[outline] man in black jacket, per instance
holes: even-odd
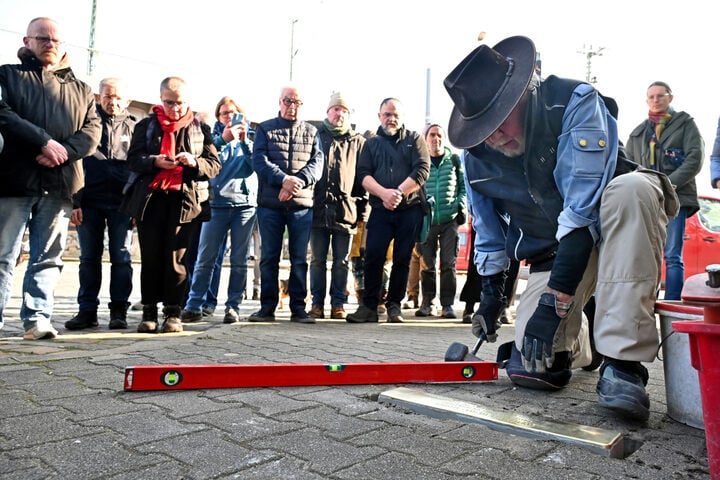
[[[430,158],[426,142],[419,133],[407,130],[403,124],[402,105],[397,98],[386,98],[381,103],[378,117],[381,123],[376,135],[367,141],[358,161],[357,178],[370,195],[371,211],[367,226],[364,302],[355,313],[348,315],[347,321],[353,323],[378,322],[377,310],[383,267],[390,242],[394,240],[392,268],[386,301],[388,322],[399,323],[403,321],[400,304],[404,296],[408,278],[410,257],[423,221],[422,189],[429,175]]]
[[[50,18],[40,17],[32,20],[23,39],[24,46],[18,52],[21,64],[0,66],[0,129],[6,143],[0,158],[0,250],[0,326],[5,305],[10,296],[15,263],[21,248],[24,232],[28,229],[30,241],[30,254],[23,284],[23,301],[20,313],[26,340],[52,339],[58,334],[51,324],[54,302],[54,290],[62,270],[62,259],[72,207],[72,197],[82,186],[83,180],[81,159],[95,150],[101,135],[100,123],[95,110],[95,99],[90,87],[76,78],[69,65],[67,54],[62,53],[62,39],[57,23]]]
[[[111,264],[110,279],[110,314],[109,329],[127,329],[126,313],[129,305],[128,301],[132,288],[131,246],[132,242],[132,218],[118,210],[122,196],[123,188],[128,178],[127,154],[136,121],[126,110],[130,100],[125,98],[121,82],[116,78],[106,78],[100,81],[97,110],[102,122],[103,131],[100,144],[94,154],[84,158],[85,186],[77,195],[76,207],[72,213],[71,222],[76,225],[81,249],[79,272],[79,288],[78,295],[79,313],[64,324],[69,331],[97,327],[98,296],[102,280],[102,260],[105,231],[107,225],[109,255]]]

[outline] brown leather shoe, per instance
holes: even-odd
[[[347,316],[347,314],[343,307],[344,306],[335,306],[331,307],[331,314],[330,318],[333,319],[345,319]]]
[[[324,313],[322,305],[314,304],[311,307],[310,311],[308,313],[310,317],[317,319],[323,319],[324,317]]]
[[[183,331],[183,325],[181,319],[173,316],[174,317],[168,317],[163,323],[161,330],[162,333],[174,333]]]

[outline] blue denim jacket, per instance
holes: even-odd
[[[587,84],[580,84],[575,88],[566,104],[546,104],[542,87],[534,93],[529,103],[539,106],[531,110],[525,131],[530,132],[544,128],[546,111],[562,108],[562,128],[556,144],[540,146],[527,139],[526,155],[518,158],[508,158],[481,145],[462,154],[466,175],[467,199],[476,235],[474,260],[480,275],[492,275],[505,270],[509,264],[509,257],[520,260],[532,258],[539,259],[554,252],[560,239],[575,229],[588,227],[595,241],[600,241],[599,208],[602,192],[615,173],[618,149],[617,123],[594,88]]]
[[[224,145],[218,154],[222,167],[218,175],[211,180],[213,195],[210,202],[211,207],[216,208],[243,207],[257,207],[258,179],[252,168],[251,160],[252,154],[248,144],[236,140]]]

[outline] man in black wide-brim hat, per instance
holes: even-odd
[[[525,260],[530,266],[530,277],[517,309],[515,342],[500,351],[511,352],[505,369],[512,382],[523,387],[550,390],[562,389],[570,381],[572,368],[594,369],[602,362],[597,390],[600,404],[630,418],[645,421],[649,415],[649,398],[645,390],[649,374],[641,362],[652,362],[658,349],[654,304],[660,278],[661,256],[667,220],[678,212],[677,198],[666,176],[640,168],[627,160],[618,139],[615,103],[584,82],[551,76],[542,81],[535,70],[536,48],[529,38],[518,36],[505,39],[492,48],[482,44],[474,50],[446,77],[444,84],[454,103],[448,130],[450,143],[465,150],[463,158],[468,186],[467,197],[476,234],[474,262],[483,278],[483,300],[473,319],[473,334],[496,340],[495,325],[503,306],[502,284],[510,259]],[[594,327],[582,316],[583,306],[594,293],[597,305]]]

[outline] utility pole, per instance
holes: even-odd
[[[592,84],[597,83],[597,78],[592,75],[592,58],[595,56],[601,56],[604,49],[604,47],[599,47],[594,50],[591,44],[587,50],[584,44],[583,46],[583,50],[576,52],[585,55],[586,59],[586,81]]]
[[[87,73],[90,77],[93,75],[95,66],[95,30],[96,20],[97,0],[92,0],[92,6],[90,24],[90,33],[88,49],[88,58]]]
[[[293,77],[293,67],[294,59],[298,51],[294,47],[294,29],[295,25],[298,21],[298,19],[293,19],[291,23],[291,33],[290,56],[290,61],[289,80],[292,81]]]

